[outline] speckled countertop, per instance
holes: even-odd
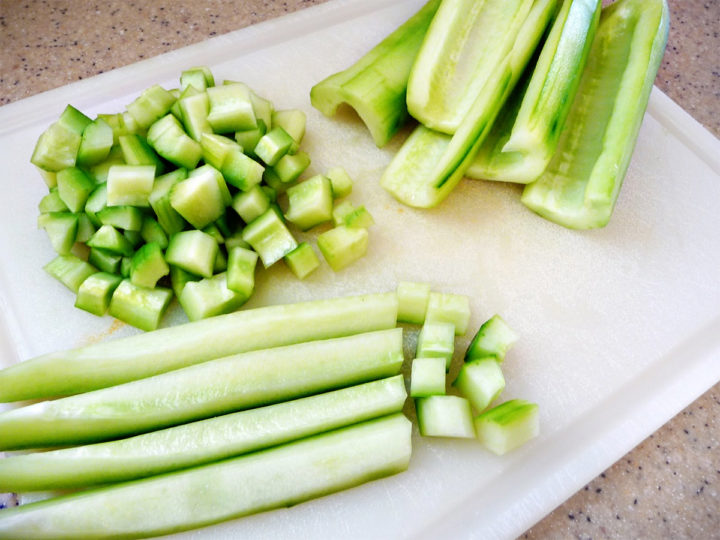
[[[0,105],[249,25],[316,4],[324,0],[291,0],[276,2],[268,0],[214,0],[203,2],[189,0],[90,1],[86,0],[0,0]],[[720,538],[720,387],[719,383],[526,533],[522,538],[697,539]],[[715,135],[720,137],[720,0],[669,0],[672,18],[668,47],[656,84]]]

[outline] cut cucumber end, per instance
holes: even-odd
[[[497,455],[503,455],[521,446],[539,434],[539,410],[538,405],[522,400],[515,399],[506,402],[483,413],[476,417],[474,422],[478,438],[484,446]]]

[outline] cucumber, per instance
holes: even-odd
[[[344,168],[340,167],[334,167],[327,170],[325,176],[330,179],[331,183],[333,199],[337,199],[342,198],[348,195],[352,192],[353,182],[351,178]]]
[[[483,411],[498,397],[505,387],[505,380],[499,363],[494,356],[477,358],[463,364],[453,386],[458,389],[461,395],[469,400],[472,406],[479,412]]]
[[[38,226],[43,228],[47,234],[54,251],[60,255],[69,255],[75,243],[79,226],[79,220],[78,215],[70,212],[51,212],[42,214],[38,218]]]
[[[33,491],[81,487],[145,477],[243,454],[381,416],[401,411],[407,395],[402,375],[392,377],[312,396],[208,419],[148,433],[126,439],[79,447],[16,456],[0,460],[0,490],[17,491]]]
[[[273,127],[273,128],[262,136],[253,150],[255,155],[261,159],[266,164],[273,167],[283,156],[289,152],[294,142],[293,138],[281,127]]]
[[[113,293],[122,280],[120,276],[104,272],[98,272],[91,275],[84,280],[79,287],[75,304],[75,307],[79,308],[99,316],[103,316],[107,312]]]
[[[130,280],[134,285],[151,288],[155,287],[159,279],[169,274],[169,268],[164,258],[162,250],[159,244],[152,242],[143,245],[135,252],[131,260]]]
[[[101,118],[97,118],[93,123],[87,125],[83,131],[80,144],[77,155],[77,165],[81,167],[90,167],[101,162],[107,158],[113,143],[113,133],[112,128]]]
[[[284,258],[285,262],[297,278],[303,279],[320,266],[320,262],[318,257],[312,246],[306,242],[302,242],[292,251],[287,254]]]
[[[44,270],[49,274],[65,285],[70,290],[77,293],[82,283],[90,276],[97,272],[97,269],[87,262],[72,254],[59,255],[54,259],[44,266]]]
[[[285,216],[287,220],[293,223],[302,230],[307,230],[317,225],[332,220],[333,201],[331,181],[327,177],[320,175],[316,175],[301,182],[287,190],[288,200],[288,210]]]
[[[258,256],[254,251],[238,246],[228,249],[227,287],[233,291],[242,294],[245,298],[249,298],[254,290],[255,278],[254,279]]]
[[[161,287],[149,288],[136,285],[129,279],[124,279],[114,290],[108,310],[110,315],[137,328],[147,331],[156,330],[172,298],[172,290]]]
[[[449,371],[454,351],[454,345],[455,327],[452,323],[446,322],[438,322],[426,321],[423,326],[418,335],[416,353],[416,358],[441,358],[444,363],[446,371]]]
[[[410,395],[414,398],[445,394],[446,364],[445,360],[439,357],[433,358],[419,357],[412,360],[411,371]]]
[[[470,317],[470,311],[469,300],[467,296],[447,293],[432,292],[429,294],[428,305],[425,318],[425,324],[439,322],[450,323],[454,325],[455,331],[455,335],[463,335],[466,333]]]
[[[427,397],[416,398],[417,415],[420,434],[425,437],[439,437],[472,438],[476,436],[469,402],[465,398],[449,395],[435,395]]]
[[[76,167],[72,167],[58,171],[56,177],[58,193],[60,198],[67,206],[70,211],[76,213],[82,211],[89,196],[95,188],[95,182],[82,170]]]
[[[297,242],[288,229],[283,220],[274,209],[271,207],[244,228],[241,236],[258,254],[266,268],[278,261],[298,246]]]
[[[219,249],[217,241],[210,235],[202,231],[190,230],[174,234],[170,239],[165,255],[166,262],[193,274],[205,277],[213,277],[213,267]]]
[[[274,171],[282,183],[288,183],[293,182],[298,179],[303,172],[307,169],[311,161],[309,155],[306,153],[301,151],[294,154],[286,154],[281,157],[273,168]]]
[[[249,89],[245,84],[225,84],[225,85],[208,88],[206,92],[209,99],[210,112],[207,118],[215,133],[226,133],[256,128],[257,124]]]
[[[425,320],[431,289],[430,284],[425,283],[407,282],[399,282],[397,287],[398,303],[398,321],[414,324],[422,325]]]
[[[114,165],[108,170],[107,185],[107,203],[108,207],[125,205],[143,207],[149,207],[149,197],[152,191],[155,175],[155,165]]]
[[[240,191],[233,196],[231,206],[245,223],[249,223],[264,213],[269,207],[271,201],[263,189],[258,184],[246,191]]]
[[[334,115],[341,104],[346,103],[354,109],[368,128],[376,145],[380,147],[384,146],[405,122],[408,115],[405,101],[409,75],[429,25],[440,4],[440,0],[430,0],[415,14],[353,65],[345,70],[330,76],[312,87],[310,94],[311,104],[323,114],[329,117]]]
[[[539,434],[539,410],[538,405],[524,400],[513,399],[484,412],[474,419],[474,424],[477,432],[477,436],[484,446],[497,455],[502,455],[517,448]]]
[[[362,228],[352,228],[342,225],[327,231],[319,235],[317,239],[317,245],[323,256],[334,271],[338,271],[348,266],[364,256],[366,254],[368,246],[368,233],[366,229]]]
[[[499,363],[503,362],[507,352],[514,344],[519,339],[517,334],[499,315],[495,315],[481,325],[467,349],[464,357],[466,362],[479,358],[490,356],[494,357]]]
[[[521,201],[529,208],[547,219],[569,228],[586,229],[604,227],[609,221],[631,158],[655,78],[666,46],[669,27],[669,13],[666,0],[620,0],[603,9],[599,25],[577,95],[567,120],[567,128],[561,136],[555,156],[541,177],[524,189]]]
[[[403,364],[402,330],[398,328],[338,338],[303,343],[243,353],[213,360],[155,376],[52,401],[45,401],[0,413],[0,449],[10,449],[64,445],[96,441],[145,432],[164,427],[361,383],[398,374]]]
[[[227,273],[221,270],[210,277],[186,283],[177,299],[190,321],[194,321],[234,311],[244,304],[248,299],[250,295],[228,288]]]
[[[210,165],[204,165],[188,173],[188,177],[173,185],[170,191],[170,202],[173,208],[186,220],[197,229],[201,229],[218,219],[223,215],[227,206],[231,203],[232,199],[223,175],[216,169]]]
[[[397,297],[393,292],[264,307],[216,317],[210,320],[184,324],[155,331],[69,350],[46,354],[0,370],[0,401],[7,402],[78,393],[135,380],[232,354],[312,340],[323,339],[395,327],[397,314]]]
[[[3,510],[0,514],[0,536],[7,539],[37,540],[41,539],[138,538],[171,533],[271,509],[295,505],[301,502],[406,470],[408,466],[411,452],[411,423],[400,413],[245,456],[160,476]]]

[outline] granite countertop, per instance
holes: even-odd
[[[0,2],[0,104],[5,104],[78,80],[318,3],[324,0],[290,0],[278,2],[267,0],[214,0],[206,2],[183,0],[90,1],[86,0],[17,0]],[[529,539],[554,538],[643,538],[720,538],[720,387],[719,383],[522,536]],[[720,136],[720,3],[716,0],[669,0],[672,18],[668,47],[656,84],[716,136]]]

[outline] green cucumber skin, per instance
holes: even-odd
[[[83,487],[140,478],[236,456],[374,418],[401,411],[407,395],[402,374],[392,377],[308,397],[208,419],[144,434],[126,439],[52,451],[13,456],[0,460],[0,491],[29,492]]]
[[[42,539],[141,538],[182,531],[267,510],[294,505],[304,501],[404,471],[408,468],[411,452],[411,424],[400,412],[390,416],[370,421],[237,458],[154,477],[120,484],[3,510],[0,514],[0,537],[7,539],[38,540]]]
[[[555,156],[541,177],[525,187],[521,200],[529,208],[549,220],[571,229],[588,229],[604,227],[610,219],[633,152],[655,78],[666,46],[669,27],[669,12],[666,0],[620,0],[603,9],[599,25],[576,98],[567,121],[567,128],[562,136]]]
[[[264,307],[230,314],[70,350],[46,354],[20,363],[0,371],[0,402],[6,402],[75,394],[147,377],[216,358],[248,351],[395,327],[397,314],[397,297],[395,293],[375,294]]]
[[[402,367],[402,328],[388,330],[248,352],[222,358],[136,381],[52,401],[45,401],[0,413],[0,449],[34,448],[91,442],[140,433],[221,414],[396,375]]]
[[[323,80],[312,88],[310,94],[312,105],[326,116],[334,115],[341,103],[346,103],[354,109],[369,129],[376,146],[381,147],[385,145],[405,122],[408,116],[406,104],[406,91],[411,69],[428,27],[440,4],[441,0],[429,0],[420,10],[352,66]]]

